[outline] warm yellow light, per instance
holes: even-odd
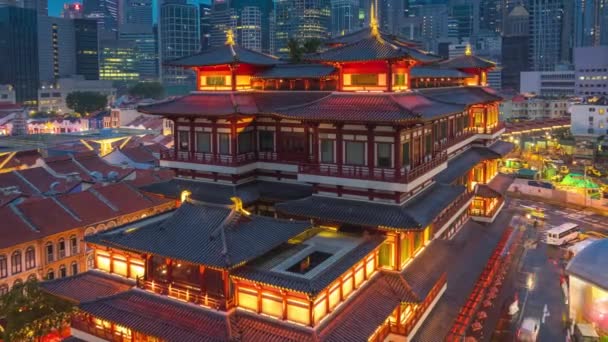
[[[377,37],[379,36],[379,32],[377,19],[375,11],[374,4],[371,5],[370,14],[370,22],[371,32],[373,36]]]
[[[243,208],[243,204],[241,199],[240,198],[235,196],[236,197],[231,197],[231,201],[233,201],[234,205],[234,210],[243,214],[247,216],[251,215],[251,213]]]
[[[472,54],[471,46],[468,42],[465,49],[465,55],[467,56],[471,56]]]
[[[180,196],[180,200],[183,204],[188,199],[191,194],[191,192],[187,190],[185,190],[181,192]]]
[[[230,29],[226,31],[226,45],[231,45],[231,46],[235,45],[234,37],[234,33],[233,33],[232,29]]]

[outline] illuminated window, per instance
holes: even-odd
[[[28,269],[28,270],[36,267],[35,252],[35,251],[34,247],[31,247],[31,246],[27,248],[25,254],[25,259],[26,269]]]
[[[51,242],[47,242],[46,247],[46,257],[47,263],[53,262],[54,260],[54,252],[53,245]]]
[[[283,312],[282,298],[271,294],[264,293],[262,296],[262,305],[261,312],[268,315],[278,318],[282,318]]]
[[[397,86],[405,86],[406,84],[407,75],[405,74],[394,74],[393,77],[393,84]]]
[[[206,76],[205,79],[205,84],[208,86],[223,86],[227,85],[226,78],[228,77],[224,76]]]
[[[310,319],[310,310],[307,302],[303,302],[289,299],[287,303],[287,319],[291,321],[307,325],[311,324]]]
[[[252,290],[239,288],[237,293],[238,299],[238,305],[243,308],[251,310],[257,312],[258,310],[258,299],[257,292]]]
[[[22,272],[22,255],[21,251],[16,251],[12,253],[11,258],[11,272],[13,275]]]
[[[393,261],[394,260],[393,255],[393,249],[394,245],[391,243],[384,242],[381,246],[379,250],[379,265],[382,266],[389,268],[392,268],[394,264]]]
[[[350,77],[350,84],[356,86],[367,86],[378,85],[378,74],[351,74]]]
[[[78,240],[76,236],[74,235],[70,237],[70,255],[74,255],[78,254]]]
[[[63,238],[61,238],[58,243],[58,249],[59,257],[60,259],[65,257],[66,255],[66,247],[65,242]]]

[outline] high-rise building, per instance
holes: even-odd
[[[539,71],[549,71],[554,70],[556,65],[562,61],[562,37],[564,26],[564,0],[529,0],[530,8],[529,12],[530,16],[530,66],[532,70]]]
[[[608,46],[598,46],[596,47],[580,47],[574,49],[575,84],[575,91],[577,95],[588,96],[608,96]]]
[[[331,0],[331,32],[333,36],[337,36],[356,30],[360,28],[359,11],[359,0]]]
[[[99,40],[97,22],[96,20],[86,19],[73,19],[74,26],[76,50],[76,74],[81,75],[87,80],[95,80],[99,79]]]
[[[124,24],[120,26],[119,36],[119,40],[132,42],[135,49],[136,63],[137,72],[141,80],[158,80],[158,52],[155,34],[151,25],[150,26],[142,24]]]
[[[210,45],[211,29],[212,28],[211,21],[211,6],[207,4],[199,4],[200,26],[201,50],[207,49]]]
[[[100,42],[100,69],[99,79],[103,80],[122,81],[126,82],[139,80],[138,66],[135,43],[131,41],[110,40]]]
[[[86,18],[95,19],[99,25],[99,31],[100,37],[105,40],[110,39],[116,39],[117,35],[119,15],[119,7],[118,0],[83,0],[84,14]]]
[[[277,55],[284,56],[288,54],[287,43],[291,37],[300,41],[304,41],[310,39],[325,39],[329,36],[330,14],[330,5],[329,0],[275,0],[273,16],[274,16],[273,49],[272,53]]]
[[[468,38],[466,39],[471,39],[477,36],[479,29],[479,11],[480,9],[478,0],[461,0],[459,1],[455,1],[451,6],[451,17],[456,24],[456,38],[461,39]]]
[[[528,62],[529,48],[529,12],[521,5],[514,8],[506,18],[503,26],[502,47],[502,89],[519,89],[520,81],[520,72],[528,70],[529,66]]]
[[[0,7],[0,52],[0,84],[8,84],[14,87],[16,95],[16,101],[29,106],[34,105],[37,100],[37,90],[39,82],[38,57],[38,43],[37,14],[36,10],[16,7],[12,6]]]
[[[41,82],[52,82],[60,77],[65,77],[76,73],[76,44],[75,40],[76,36],[73,21],[70,19],[38,16],[38,53],[39,77]]]
[[[591,46],[608,45],[608,0],[574,0],[574,46],[577,47]]]
[[[212,3],[209,22],[211,26],[210,39],[210,46],[220,46],[224,43],[227,30],[233,30],[237,43],[241,46],[257,51],[269,52],[270,46],[270,26],[269,16],[272,9],[272,0],[217,0]]]
[[[61,17],[67,19],[72,19],[83,18],[83,8],[82,4],[78,3],[65,3],[62,12]]]
[[[183,92],[192,89],[195,85],[195,79],[193,73],[187,70],[163,65],[164,62],[181,57],[194,54],[200,50],[200,18],[197,6],[187,4],[185,0],[173,0],[162,3],[160,7],[159,34],[160,39],[159,48],[160,67],[162,82],[166,86],[168,93],[177,92]]]
[[[486,31],[499,33],[502,29],[502,5],[503,5],[501,0],[481,0],[479,7],[479,29]]]
[[[122,12],[119,12],[119,22],[121,25],[128,24],[144,25],[149,27],[148,31],[152,32],[153,19],[152,0],[122,0],[120,4]]]
[[[0,6],[9,6],[35,10],[38,15],[44,16],[48,16],[48,5],[47,0],[0,0]]]

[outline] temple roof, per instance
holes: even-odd
[[[474,146],[463,152],[454,158],[448,161],[448,167],[437,175],[435,179],[438,182],[445,184],[450,184],[460,177],[464,175],[477,164],[484,160],[498,159],[501,156],[487,147],[478,146]]]
[[[400,205],[373,203],[337,198],[318,196],[313,196],[303,199],[280,203],[274,206],[278,212],[290,215],[363,226],[374,227],[382,226],[391,229],[423,229],[433,221],[435,217],[465,191],[464,187],[439,184],[435,184],[404,204]]]
[[[231,276],[266,284],[275,287],[308,294],[313,297],[323,290],[333,282],[363,259],[364,257],[382,244],[386,240],[384,236],[379,235],[375,236],[369,236],[359,240],[352,248],[342,248],[348,251],[332,263],[322,269],[318,269],[316,274],[311,277],[302,276],[297,274],[291,274],[284,270],[277,270],[275,266],[279,263],[277,260],[284,261],[298,251],[298,247],[291,246],[283,252],[285,255],[278,254],[260,258],[257,260],[236,269],[231,273]],[[337,254],[341,247],[336,246],[333,252]],[[307,246],[306,241],[303,241],[303,247]]]
[[[153,221],[145,225],[127,225],[120,229],[87,237],[87,241],[101,245],[140,252],[147,252],[157,255],[220,269],[229,269],[260,256],[310,228],[311,224],[307,222],[275,219],[263,216],[249,215],[235,207],[225,207],[184,202],[172,215],[162,220]]]
[[[359,41],[363,39],[368,38],[373,36],[372,28],[368,26],[359,30],[348,33],[347,34],[334,37],[325,41],[324,40],[324,44],[330,46],[335,46],[351,44]],[[398,44],[403,46],[414,47],[415,44],[405,38],[385,32],[379,31],[380,36],[385,40]]]
[[[240,198],[246,206],[260,200],[271,201],[269,202],[292,200],[306,197],[312,195],[312,187],[308,185],[294,184],[281,182],[259,181],[255,181],[236,185],[204,182],[184,179],[172,179],[165,182],[161,182],[144,186],[141,190],[147,192],[161,195],[168,198],[179,199],[182,191],[186,190],[191,193],[189,197],[194,200],[207,203],[227,205],[232,203],[231,197],[236,196]]]
[[[260,72],[254,75],[255,78],[266,79],[283,79],[306,78],[321,78],[330,76],[337,71],[334,67],[322,64],[280,64]]]
[[[56,296],[78,303],[95,300],[101,297],[105,297],[124,292],[134,287],[135,282],[119,276],[110,275],[99,271],[92,270],[87,272],[81,273],[71,277],[59,278],[39,283],[43,290]]]
[[[442,57],[427,53],[407,45],[402,40],[391,39],[391,35],[381,34],[376,36],[370,34],[348,43],[345,41],[344,45],[329,49],[322,52],[306,55],[305,59],[312,61],[339,62],[374,61],[375,60],[388,60],[411,59],[423,63],[428,63],[440,61]]]
[[[138,289],[135,289],[115,295],[80,304],[79,309],[98,318],[117,323],[132,330],[169,341],[192,342],[219,342],[229,340],[229,325],[226,315],[208,310],[203,310],[197,307],[155,294],[148,293]]]
[[[495,67],[497,63],[472,55],[466,54],[441,62],[439,66],[452,69],[491,69]]]
[[[239,63],[262,66],[270,66],[282,63],[277,57],[271,56],[235,45],[226,44],[221,46],[209,48],[193,55],[180,58],[165,62],[164,64],[170,66],[192,67],[203,66],[210,66],[223,65],[235,63]]]
[[[320,121],[324,120],[348,122],[384,122],[391,123],[410,120],[428,119],[462,112],[470,105],[498,101],[500,98],[489,90],[478,87],[453,87],[444,89],[420,89],[413,92],[401,93],[346,93],[317,91],[311,92],[284,92],[279,91],[249,92],[208,92],[194,93],[168,101],[139,107],[140,112],[157,115],[174,115],[207,117],[230,116],[236,114],[253,115],[258,114],[276,116],[291,119]]]
[[[444,68],[434,67],[426,67],[416,66],[411,69],[410,74],[410,78],[467,78],[472,76],[468,74],[455,69]]]

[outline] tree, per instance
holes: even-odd
[[[33,340],[37,337],[43,336],[54,330],[60,330],[69,320],[74,308],[73,304],[61,299],[55,297],[41,290],[38,283],[35,279],[28,279],[26,283],[13,286],[13,288],[6,294],[0,297],[0,311],[5,316],[7,323],[4,332],[4,341],[28,341]]]
[[[317,53],[321,45],[321,40],[314,38],[312,38],[305,41],[302,47],[303,48],[303,52],[307,54],[313,53]]]
[[[69,94],[66,98],[66,103],[67,107],[84,116],[89,113],[99,110],[103,109],[107,104],[107,96],[101,93],[93,92],[83,92],[77,91]]]
[[[289,58],[291,62],[300,62],[302,58],[303,52],[303,51],[298,40],[293,38],[290,38],[287,43],[287,47],[289,51]]]
[[[131,87],[128,91],[129,95],[137,97],[159,99],[164,97],[164,89],[161,83],[157,82],[140,82]]]

